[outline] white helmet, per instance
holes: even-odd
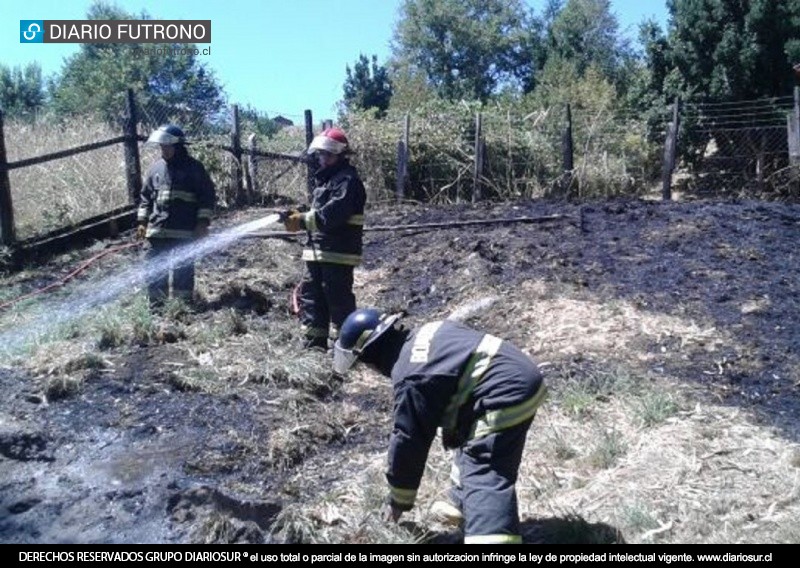
[[[349,144],[345,134],[340,128],[328,128],[314,138],[308,149],[308,154],[312,154],[316,151],[320,150],[329,152],[333,154],[341,154],[347,151]]]
[[[146,142],[146,145],[172,145],[181,143],[185,143],[185,136],[183,131],[178,127],[172,124],[168,124],[159,127],[159,128],[153,131]]]

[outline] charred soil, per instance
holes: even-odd
[[[406,310],[409,325],[457,314],[469,324],[513,341],[540,363],[553,394],[532,428],[518,487],[527,542],[798,542],[800,455],[800,344],[800,205],[761,202],[690,202],[613,201],[577,204],[542,202],[465,206],[372,208],[367,224],[396,225],[523,217],[543,220],[436,229],[369,232],[365,237],[365,264],[355,272],[358,304]],[[116,309],[3,361],[0,376],[0,541],[9,543],[84,542],[100,543],[379,542],[391,538],[374,530],[393,401],[388,383],[364,369],[343,380],[330,375],[327,354],[303,352],[290,299],[303,271],[298,241],[252,238],[198,262],[198,306],[175,306],[156,316],[142,315],[131,298],[121,298]],[[445,488],[447,455],[434,450],[417,511],[402,527],[411,541],[456,542],[459,536],[429,519],[424,508]],[[7,297],[47,285],[92,253],[85,249],[5,278]],[[107,273],[139,261],[137,252],[127,251],[81,277],[100,284]],[[23,325],[35,299],[0,316],[1,330]],[[219,223],[232,225],[264,214],[253,209],[224,217]],[[658,402],[664,414],[640,410]],[[68,299],[71,284],[58,293]]]

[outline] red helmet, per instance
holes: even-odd
[[[346,135],[341,129],[335,127],[326,129],[314,138],[308,150],[309,154],[319,150],[330,152],[334,154],[339,154],[343,153],[348,149],[349,145]]]

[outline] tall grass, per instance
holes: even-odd
[[[124,205],[128,202],[125,175],[125,166],[122,145],[116,145],[73,156],[27,167],[11,170],[9,174],[17,237],[22,239],[65,226]],[[61,121],[45,115],[33,121],[9,120],[5,125],[5,139],[9,162],[17,161],[119,136],[123,133],[99,119],[88,116]]]
[[[619,115],[611,109],[573,109],[574,168],[568,184],[564,175],[561,149],[565,123],[565,105],[536,108],[519,102],[487,107],[474,103],[446,103],[438,100],[416,110],[410,117],[408,197],[424,201],[447,202],[472,199],[476,112],[482,115],[482,133],[486,148],[481,182],[484,197],[499,199],[533,198],[547,196],[598,197],[640,193],[648,188],[658,168],[661,147],[648,132],[645,121]],[[15,170],[10,173],[18,238],[25,238],[105,212],[128,202],[122,144]],[[371,202],[393,198],[397,168],[397,147],[403,132],[404,115],[395,111],[380,119],[370,112],[353,112],[341,118],[355,153],[353,160],[364,180]],[[8,121],[5,132],[10,162],[119,136],[122,128],[90,116],[67,120],[44,116],[32,121]],[[306,200],[307,166],[283,160],[259,159],[256,178],[262,203]],[[236,200],[232,182],[237,165],[231,154],[210,144],[228,144],[228,138],[220,133],[186,132],[194,143],[190,152],[203,162],[216,184],[220,206],[227,206]],[[256,136],[258,149],[297,156],[306,149],[304,128],[294,126],[280,130],[270,138]],[[157,158],[157,152],[147,151],[142,153],[142,172]],[[248,148],[250,136],[245,124],[241,144]],[[238,166],[247,169],[246,156]]]

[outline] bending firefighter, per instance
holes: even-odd
[[[301,285],[300,300],[300,315],[305,337],[304,347],[327,349],[329,336],[335,340],[343,321],[357,307],[353,290],[353,268],[361,263],[365,198],[365,190],[356,170],[348,161],[349,145],[343,130],[330,127],[314,138],[307,151],[316,156],[320,167],[315,173],[317,185],[311,196],[311,209],[304,213],[293,211],[284,219],[287,231],[307,230],[308,238],[301,257],[307,262],[306,275]]]
[[[375,309],[359,309],[346,319],[334,348],[334,371],[343,374],[359,359],[392,379],[394,392],[394,427],[389,441],[387,479],[390,488],[385,517],[396,522],[402,513],[413,507],[433,439],[440,428],[444,448],[454,450],[453,482],[448,501],[434,503],[434,512],[449,521],[463,522],[466,543],[521,543],[515,486],[527,432],[547,390],[536,363],[509,342],[449,320],[431,322],[412,332],[399,325],[400,315],[383,315]]]
[[[193,295],[195,275],[193,258],[175,260],[173,256],[176,248],[190,241],[206,236],[215,203],[215,188],[203,165],[187,153],[184,132],[174,124],[160,127],[151,134],[146,144],[160,146],[162,158],[155,162],[147,173],[141,194],[137,217],[139,225],[137,231],[137,238],[147,238],[150,245],[146,257],[149,301],[152,307],[160,307],[169,296],[169,283],[171,274],[173,296],[190,302]]]

